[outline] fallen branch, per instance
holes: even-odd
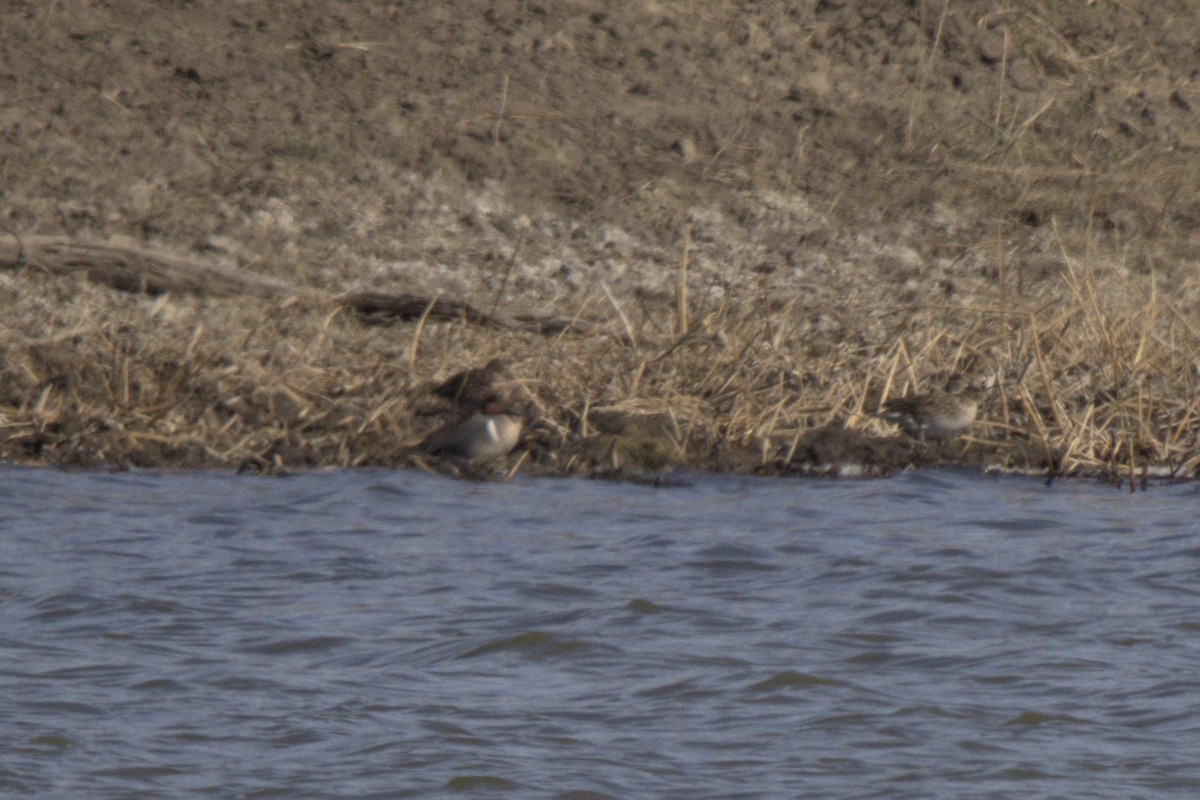
[[[595,330],[595,324],[585,321],[560,317],[524,313],[509,315],[485,312],[465,301],[410,293],[358,292],[338,298],[342,305],[369,318],[391,317],[407,320],[422,318],[440,320],[464,320],[472,324],[508,330],[526,330],[546,334],[568,331],[586,333]]]
[[[338,299],[341,305],[368,318],[396,318],[404,320],[413,320],[423,317],[430,320],[463,320],[473,324],[504,329],[514,329],[520,327],[517,321],[504,315],[487,313],[466,302],[444,297],[436,297],[402,292],[394,293],[372,292],[368,291],[349,294]]]

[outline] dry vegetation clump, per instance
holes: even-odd
[[[673,464],[766,472],[833,469],[856,464],[878,474],[909,464],[947,460],[1058,475],[1102,475],[1115,479],[1143,477],[1148,468],[1158,475],[1193,476],[1200,464],[1200,343],[1195,299],[1200,287],[1194,280],[1164,296],[1156,275],[1136,275],[1120,262],[1101,267],[1090,252],[1077,258],[1064,253],[1062,274],[1018,291],[1017,276],[1000,273],[991,299],[978,293],[971,302],[930,304],[917,307],[884,304],[832,307],[730,294],[713,306],[688,309],[701,323],[688,325],[667,307],[643,316],[672,322],[652,337],[640,332],[616,359],[610,346],[599,345],[584,358],[576,345],[569,367],[560,370],[574,381],[556,381],[556,396],[576,399],[564,409],[578,430],[588,413],[619,412],[624,424],[608,432],[625,434],[629,417],[653,419],[657,434],[671,441]],[[872,415],[886,396],[940,384],[950,372],[963,372],[986,386],[980,421],[963,441],[918,448]],[[619,435],[613,444],[618,462],[622,443]]]
[[[1122,263],[1064,253],[1062,273],[1027,286],[1001,269],[988,296],[982,288],[966,303],[828,305],[730,281],[715,291],[690,288],[683,263],[673,289],[626,304],[609,295],[589,334],[500,331],[466,321],[381,324],[315,292],[273,298],[127,294],[81,278],[28,271],[4,274],[1,289],[10,312],[0,332],[4,459],[67,464],[218,466],[272,470],[326,466],[437,466],[416,449],[424,436],[456,411],[434,388],[461,368],[502,363],[500,387],[526,407],[532,423],[519,466],[543,474],[623,474],[681,467],[775,474],[797,471],[886,473],[907,465],[948,461],[1059,475],[1088,474],[1137,481],[1145,470],[1187,477],[1200,471],[1200,355],[1195,282],[1164,293],[1156,276],[1134,274]],[[872,416],[884,398],[939,382],[956,370],[987,386],[979,424],[961,440],[925,445],[913,442]]]

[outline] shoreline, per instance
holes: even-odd
[[[222,474],[231,476],[276,479],[345,471],[386,474],[409,472],[456,481],[492,483],[519,480],[596,480],[654,488],[688,488],[694,479],[721,478],[783,480],[830,480],[871,481],[893,478],[908,472],[936,472],[945,470],[1001,479],[1008,478],[1037,481],[1047,487],[1060,482],[1084,481],[1110,484],[1115,491],[1144,492],[1158,486],[1195,482],[1196,476],[1178,476],[1176,468],[1145,466],[1132,476],[1108,471],[1084,471],[1069,475],[1049,475],[1046,470],[1003,466],[999,464],[955,461],[932,461],[908,464],[893,470],[881,471],[877,466],[850,463],[801,466],[794,465],[790,470],[759,470],[747,472],[695,469],[685,466],[673,466],[655,471],[642,471],[634,468],[596,469],[589,472],[565,473],[528,467],[525,453],[519,449],[512,460],[488,466],[468,465],[436,460],[414,460],[394,465],[366,465],[351,467],[328,465],[260,469],[246,465],[236,468],[224,465],[78,463],[64,464],[47,461],[18,462],[0,459],[0,467],[18,470],[49,469],[69,474],[94,472],[115,473],[133,472]]]

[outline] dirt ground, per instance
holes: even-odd
[[[0,8],[0,217],[8,233],[125,241],[198,256],[334,294],[362,289],[442,293],[490,308],[532,310],[600,319],[658,353],[680,334],[679,281],[684,263],[693,328],[735,308],[787,318],[768,338],[789,366],[754,378],[796,401],[783,409],[794,429],[856,428],[863,397],[824,417],[812,410],[845,375],[843,398],[896,363],[895,341],[907,342],[899,369],[913,383],[964,365],[982,370],[983,347],[952,345],[954,325],[986,330],[975,309],[1053,316],[1056,305],[1084,301],[1069,264],[1086,262],[1098,285],[1157,293],[1183,308],[1197,307],[1200,242],[1200,17],[1191,3],[913,0],[774,2],[448,0],[429,2],[39,0]],[[263,313],[173,298],[160,305],[26,269],[3,275],[8,455],[50,461],[110,461],[96,421],[71,428],[69,403],[102,405],[85,387],[65,391],[34,351],[100,331],[110,349],[132,336],[178,338],[229,313],[244,322]],[[612,339],[610,367],[563,382],[573,344],[496,331],[427,333],[431,356],[417,358],[412,325],[374,328],[339,318],[340,353],[300,348],[276,365],[293,391],[326,399],[355,392],[348,374],[415,387],[500,352],[527,374],[543,409],[560,429],[577,430],[584,408],[626,399],[654,358]],[[697,389],[711,420],[708,447],[681,460],[742,469],[741,460],[711,462],[714,443],[732,438],[748,453],[797,446],[726,425],[759,387],[747,386],[737,411]],[[1071,442],[1052,402],[1033,398],[1021,413],[1059,420],[1057,434],[1029,419],[1009,420],[989,438],[1007,440],[1017,462]],[[141,452],[139,462],[236,463],[270,448],[252,438],[253,418],[236,421],[249,445]],[[1187,425],[1171,442],[1192,437],[1196,378],[1195,344],[1173,344],[1169,360]],[[1107,327],[1094,335],[1098,356],[1087,381],[1125,385]],[[208,398],[171,425],[223,425],[229,398]],[[379,463],[392,451],[380,445],[359,456],[312,450],[303,463]],[[1024,380],[1029,364],[988,364],[1001,381]],[[1167,435],[1149,428],[1135,435],[1146,460]],[[142,423],[114,404],[104,418],[126,430]],[[138,302],[150,310],[126,319],[115,307]],[[91,380],[113,386],[112,372],[96,366]],[[995,446],[965,457],[980,464],[994,459]],[[296,389],[306,368],[325,382]],[[95,359],[86,342],[71,345],[79,360]],[[412,434],[401,421],[378,436]],[[672,389],[687,395],[685,370]],[[1063,364],[1056,380],[1084,366]]]

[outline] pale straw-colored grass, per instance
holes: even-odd
[[[1200,466],[1199,320],[1192,283],[1164,292],[1155,275],[1136,274],[1118,260],[1062,247],[1060,275],[1018,293],[1010,270],[999,270],[997,284],[961,303],[847,304],[843,307],[742,287],[718,295],[684,285],[687,268],[681,264],[676,291],[659,306],[606,292],[556,312],[594,318],[600,329],[586,335],[500,332],[461,321],[368,325],[335,303],[254,298],[153,298],[110,291],[78,278],[19,273],[3,276],[11,310],[0,331],[4,391],[0,399],[0,447],[7,459],[73,463],[168,464],[281,468],[410,464],[414,446],[449,413],[425,389],[456,370],[503,357],[513,365],[512,392],[535,412],[548,436],[525,457],[541,472],[592,472],[601,460],[637,467],[637,453],[657,466],[768,471],[789,470],[811,430],[843,429],[871,441],[894,441],[900,434],[872,414],[884,398],[939,385],[950,372],[962,372],[986,387],[980,420],[955,452],[966,461],[1066,475],[1089,474],[1128,479],[1146,468],[1192,476]],[[652,420],[637,435],[663,444],[629,443],[611,430],[613,419]],[[615,436],[599,448],[586,445]]]

